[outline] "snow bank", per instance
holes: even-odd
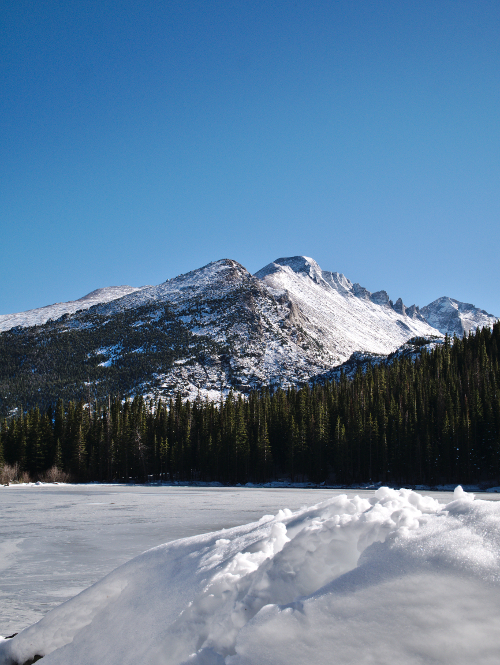
[[[146,663],[153,665],[229,665],[380,664],[497,663],[500,644],[500,503],[476,500],[457,487],[453,501],[446,506],[412,491],[381,488],[369,499],[341,495],[294,513],[286,509],[245,526],[180,540],[152,549],[119,568],[15,637],[0,643],[0,664],[22,663],[36,654],[45,655],[44,664],[119,665]]]

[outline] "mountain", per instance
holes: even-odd
[[[4,315],[0,315],[0,332],[19,326],[26,327],[42,325],[51,319],[54,320],[65,314],[72,314],[78,311],[88,309],[97,304],[103,303],[123,297],[123,296],[140,289],[136,287],[124,286],[111,286],[95,290],[78,300],[54,304],[18,313]]]
[[[51,403],[59,397],[66,399],[138,394],[168,397],[180,391],[183,397],[216,399],[231,390],[245,393],[263,385],[291,386],[306,382],[313,377],[330,376],[332,369],[348,361],[354,354],[387,356],[413,338],[439,338],[443,332],[428,323],[426,309],[408,308],[399,299],[394,305],[385,291],[372,293],[338,273],[323,271],[314,260],[307,257],[280,258],[253,275],[236,261],[224,259],[152,287],[116,287],[100,290],[78,301],[56,305],[16,316],[16,327],[0,334],[0,408],[4,413],[22,403],[26,406]],[[120,295],[116,288],[129,291]]]
[[[330,365],[338,365],[346,360],[356,351],[380,354],[389,354],[413,336],[439,335],[438,331],[432,327],[412,308],[407,311],[402,303],[399,309],[395,308],[385,291],[372,294],[358,284],[352,284],[343,274],[323,271],[315,261],[307,257],[280,258],[255,274],[278,296],[286,295],[300,319],[300,325],[322,350]]]
[[[442,332],[451,336],[456,335],[460,337],[469,332],[473,332],[478,328],[487,327],[491,327],[498,319],[485,311],[478,308],[471,304],[464,303],[448,297],[441,297],[421,309],[420,312],[428,323]]]

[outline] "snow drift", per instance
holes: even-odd
[[[44,664],[109,665],[147,663],[153,665],[273,665],[393,663],[417,664],[432,663],[497,663],[500,644],[500,503],[476,500],[457,487],[453,501],[446,505],[412,491],[380,488],[371,499],[341,495],[293,513],[286,509],[252,524],[180,540],[153,549],[128,562],[15,637],[0,643],[0,665],[23,663],[37,654],[44,656]]]

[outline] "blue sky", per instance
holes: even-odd
[[[0,314],[77,298],[101,286],[155,284],[220,258],[235,258],[253,273],[277,257],[301,254],[314,257],[323,269],[340,271],[372,291],[386,289],[392,298],[423,305],[445,294],[500,315],[499,268],[500,230],[500,5],[495,1],[281,0],[173,0],[136,2],[96,0],[3,0],[0,11],[2,73],[0,80]]]

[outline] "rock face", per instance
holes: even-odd
[[[498,319],[485,311],[478,308],[471,304],[460,302],[454,299],[447,297],[441,297],[421,309],[420,312],[429,324],[437,329],[443,334],[462,336],[479,328],[492,326]]]
[[[60,315],[57,305],[49,307],[50,316],[40,310],[14,315],[17,327],[0,335],[4,365],[0,364],[0,408],[3,412],[20,404],[49,403],[60,397],[71,399],[112,395],[170,396],[180,391],[183,397],[216,399],[231,390],[245,393],[263,385],[293,386],[315,377],[324,376],[347,361],[353,354],[387,356],[413,338],[436,338],[449,331],[458,311],[462,328],[494,323],[494,317],[451,299],[439,299],[455,303],[449,316],[435,314],[434,303],[426,308],[406,307],[400,298],[394,305],[385,291],[372,293],[339,273],[325,271],[311,258],[299,256],[277,259],[253,275],[237,262],[226,258],[160,284],[143,288],[115,287],[100,290],[72,303],[65,303]],[[4,328],[11,324],[3,317]]]
[[[156,373],[154,393],[171,393],[180,389],[184,396],[194,397],[201,391],[202,395],[215,399],[231,388],[244,392],[262,385],[273,383],[288,385],[296,381],[303,381],[325,364],[321,354],[309,348],[311,344],[308,335],[299,330],[304,322],[303,314],[285,294],[273,294],[264,283],[235,261],[224,259],[168,281],[156,287],[149,287],[111,303],[96,308],[96,314],[112,317],[121,312],[141,311],[145,306],[150,310],[147,317],[139,316],[132,326],[140,328],[162,317],[166,307],[171,322],[181,325],[180,335],[184,335],[185,343],[176,349],[178,354],[168,371]]]

